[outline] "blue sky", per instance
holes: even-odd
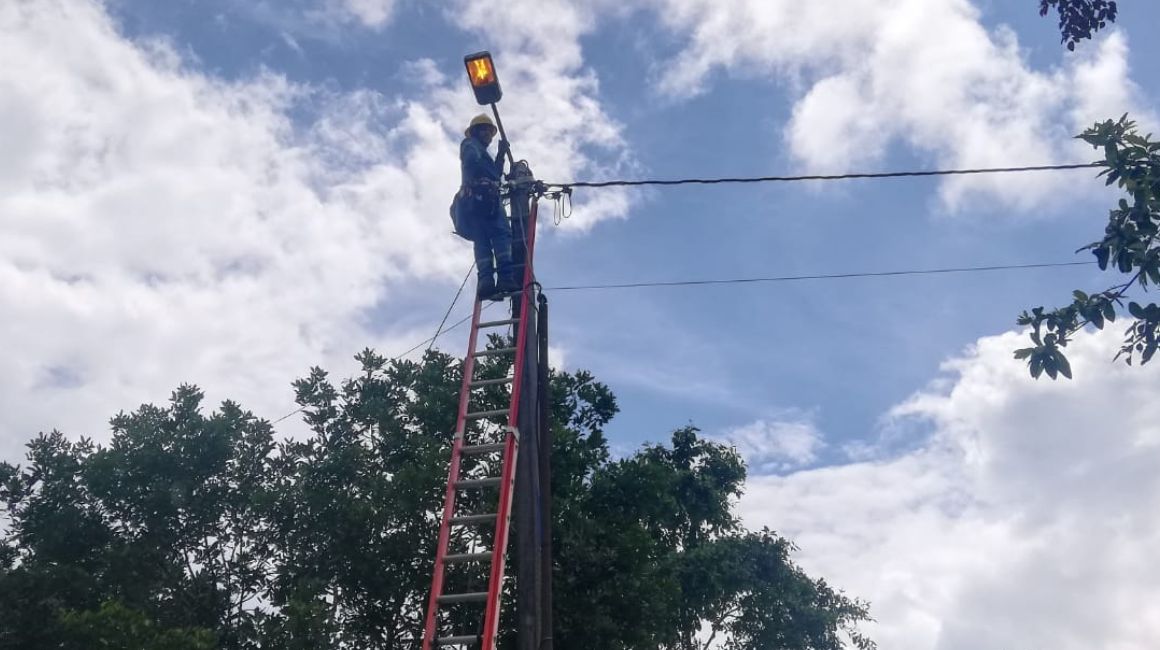
[[[213,401],[231,398],[273,420],[294,408],[290,381],[318,364],[341,377],[355,369],[351,356],[368,345],[392,355],[431,335],[470,262],[470,248],[447,233],[446,206],[458,182],[455,152],[462,125],[477,111],[462,74],[463,54],[492,49],[506,93],[501,107],[517,157],[527,157],[543,180],[787,174],[1085,162],[1096,156],[1069,137],[1092,121],[1131,112],[1154,127],[1160,98],[1156,3],[1124,2],[1120,24],[1068,54],[1033,0],[820,0],[806,4],[777,0],[512,1],[498,5],[407,0],[173,1],[18,0],[0,6],[0,58],[21,63],[0,70],[0,308],[10,352],[0,362],[0,454],[11,459],[37,430],[104,437],[108,416],[144,402],[161,403],[180,382],[199,383]],[[746,454],[752,474],[740,507],[747,523],[781,530],[801,543],[803,565],[875,604],[874,634],[883,648],[949,650],[984,647],[1145,648],[1160,630],[1160,609],[1122,604],[1160,602],[1151,555],[1160,490],[1155,368],[1129,369],[1110,363],[1120,332],[1080,336],[1074,355],[1075,383],[1033,383],[1009,352],[1024,342],[1014,320],[1024,307],[1065,302],[1073,288],[1101,289],[1113,281],[1091,267],[973,274],[697,287],[550,292],[554,359],[570,370],[589,369],[614,389],[623,410],[608,431],[619,454],[691,422]],[[960,179],[908,179],[622,190],[578,189],[573,217],[556,227],[544,202],[537,273],[544,286],[816,274],[1068,261],[1099,234],[1114,197],[1087,170]],[[442,350],[461,355],[467,332],[460,328],[439,340]],[[1109,604],[1098,622],[1087,616],[1093,599]],[[304,432],[293,418],[278,425],[287,436]]]
[[[553,294],[555,345],[564,350],[568,367],[591,369],[615,388],[624,409],[610,433],[623,446],[658,437],[690,420],[712,433],[784,412],[808,413],[832,441],[859,439],[874,431],[879,415],[923,384],[944,358],[984,335],[1008,330],[1023,307],[1064,300],[1074,286],[1100,286],[1096,273],[1066,269],[923,278],[826,281],[734,287],[655,289]],[[581,235],[548,236],[540,253],[540,278],[547,286],[626,281],[848,272],[1071,260],[1071,252],[1097,235],[1105,201],[1096,191],[1067,203],[1048,200],[1015,214],[1001,201],[973,200],[950,212],[937,204],[939,181],[923,179],[826,184],[664,189],[638,196],[623,220],[602,223]],[[211,2],[156,3],[120,1],[111,7],[126,34],[137,39],[161,36],[208,73],[234,80],[267,69],[295,81],[347,91],[371,89],[388,97],[411,99],[415,93],[402,82],[404,63],[425,57],[454,82],[460,75],[461,55],[486,47],[496,51],[503,74],[505,42],[499,33],[486,36],[449,25],[443,11],[418,3],[399,2],[390,21],[379,29],[350,20],[326,26],[308,21],[306,4]],[[630,176],[670,177],[773,174],[811,171],[788,154],[781,133],[799,96],[789,80],[757,71],[714,71],[697,98],[675,99],[655,91],[656,70],[678,54],[686,39],[663,28],[648,11],[607,20],[581,39],[584,70],[600,80],[598,99],[619,130],[635,166],[623,171]],[[1029,69],[1048,72],[1077,57],[1060,49],[1054,22],[1039,18],[1033,3],[980,3],[985,28],[1013,27]],[[436,317],[455,289],[451,280],[418,284],[414,293],[428,295],[385,307],[372,318],[388,329],[393,321]],[[886,155],[851,169],[926,169],[940,162],[928,153],[892,142]],[[1133,38],[1128,62],[1143,99],[1155,100],[1154,44]],[[1154,24],[1160,13],[1146,3],[1126,14],[1121,27],[1131,39],[1133,25]],[[538,98],[509,91],[502,108],[514,112]],[[463,332],[451,333],[440,347],[455,353],[463,347]],[[1087,172],[1061,172],[1070,182],[1095,184]],[[1039,162],[1014,149],[1010,161]],[[510,134],[518,155],[521,133]]]

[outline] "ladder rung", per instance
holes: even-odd
[[[505,447],[505,443],[491,443],[487,444],[465,446],[461,448],[461,454],[466,455],[476,455],[503,451]]]
[[[467,413],[466,417],[468,420],[485,418],[506,415],[509,413],[509,409],[499,409],[497,410],[483,411],[471,413]]]
[[[452,604],[470,602],[482,602],[487,600],[487,592],[471,592],[460,594],[447,594],[439,596],[438,600],[439,604]]]
[[[469,479],[456,481],[455,485],[457,489],[464,489],[481,488],[497,486],[501,483],[502,479],[499,477],[487,477],[489,478],[477,479]]]
[[[442,637],[436,639],[436,644],[440,646],[459,645],[469,645],[481,642],[482,637],[479,635],[458,635],[454,636]]]
[[[495,356],[513,353],[516,351],[516,347],[508,347],[506,348],[497,348],[478,351],[473,354],[474,357]]]
[[[487,328],[505,326],[519,323],[519,319],[514,318],[512,319],[508,319],[483,322],[479,323],[478,328]]]
[[[513,382],[513,377],[503,377],[505,378],[493,379],[489,379],[472,381],[469,385],[473,388],[496,385],[501,385]]]
[[[450,525],[461,525],[484,524],[494,522],[497,515],[494,513],[487,513],[489,514],[466,515],[450,518]]]
[[[477,562],[486,560],[491,561],[493,553],[489,552],[478,553],[449,554],[444,557],[444,562],[449,564],[454,563]]]

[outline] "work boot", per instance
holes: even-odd
[[[518,293],[522,287],[514,278],[512,274],[502,274],[500,277],[499,282],[495,289],[495,294],[507,294]]]
[[[485,277],[480,277],[477,284],[477,298],[480,300],[489,300],[495,298],[497,291],[497,287],[493,277],[489,275]]]

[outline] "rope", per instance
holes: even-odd
[[[439,336],[457,329],[472,318],[471,313],[445,329],[443,327],[447,320],[466,284],[474,267],[474,261],[450,306],[444,316],[442,321],[433,336],[418,343],[407,350],[390,358],[391,361],[397,361],[424,346],[430,344],[428,352]],[[273,421],[271,425],[277,424],[305,410],[305,407],[300,407]],[[483,306],[482,310],[485,311],[499,303],[492,302]]]
[[[440,335],[445,324],[451,312],[457,303],[475,267],[475,262],[473,261],[468,270],[458,290],[444,315],[442,320],[436,330],[435,334],[431,337],[429,346],[425,352],[430,352],[433,346]]]

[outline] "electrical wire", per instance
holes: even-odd
[[[579,181],[568,183],[547,184],[552,188],[593,188],[639,186],[667,186],[696,184],[703,185],[734,183],[746,183],[844,180],[851,179],[919,177],[985,174],[1086,169],[1103,166],[1103,163],[1094,163],[986,168],[866,173],[853,173],[826,175],[771,176],[753,177],[695,178],[669,180],[655,179],[635,180]]]
[[[1058,263],[1041,263],[901,270],[874,272],[857,272],[851,273],[716,279],[622,283],[545,287],[544,291],[575,291],[665,287],[725,285],[732,284],[743,284],[880,277],[888,277],[971,273],[1090,266],[1096,262],[1062,262]],[[396,361],[429,344],[433,345],[437,338],[460,327],[473,318],[471,313],[445,329],[442,328],[450,313],[449,309],[435,335],[416,344],[407,350],[390,359]],[[304,410],[304,406],[272,422],[276,424]],[[491,302],[481,308],[485,311],[501,303]]]
[[[544,291],[571,291],[663,287],[694,286],[756,283],[783,282],[814,280],[827,280],[872,277],[881,277],[927,275],[1053,268],[1095,265],[1095,262],[1063,262],[1051,263],[1003,265],[892,271],[804,275],[721,279],[645,282],[545,287]]]

